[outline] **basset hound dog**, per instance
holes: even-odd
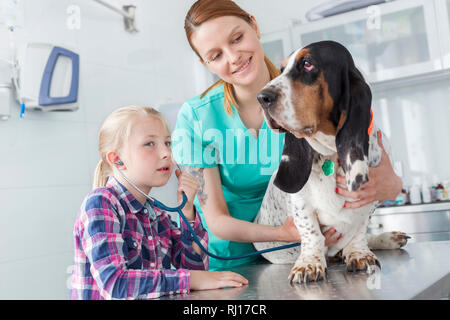
[[[282,63],[281,74],[266,85],[258,96],[267,123],[272,130],[286,133],[283,151],[279,168],[272,176],[255,223],[280,226],[291,215],[302,239],[301,247],[267,253],[262,255],[272,263],[295,263],[288,278],[295,282],[317,281],[324,278],[327,266],[326,257],[342,257],[348,271],[364,270],[371,274],[380,263],[371,249],[391,249],[403,247],[409,237],[403,232],[389,232],[376,236],[367,237],[366,232],[370,216],[377,205],[377,201],[356,209],[342,207],[347,199],[335,192],[336,186],[336,173],[345,176],[347,190],[355,191],[368,181],[369,167],[379,165],[382,153],[377,141],[377,130],[371,109],[371,90],[356,66],[349,51],[339,43],[331,41],[322,41],[307,46],[294,52]],[[325,247],[323,233],[334,227],[342,236],[333,247]],[[274,242],[253,243],[257,251],[282,244]],[[383,136],[383,146],[391,159],[387,138]]]

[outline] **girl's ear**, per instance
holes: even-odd
[[[113,167],[117,167],[117,163],[120,159],[116,152],[112,151],[111,151],[106,154],[106,159],[112,168]]]

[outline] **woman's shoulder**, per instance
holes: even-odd
[[[223,106],[224,92],[224,86],[225,85],[221,84],[211,89],[204,95],[200,94],[186,101],[181,109],[190,109],[194,111],[206,107],[210,107]]]

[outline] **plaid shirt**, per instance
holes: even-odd
[[[115,178],[110,177],[105,187],[96,189],[89,193],[83,202],[76,220],[74,229],[75,245],[74,267],[72,277],[71,299],[117,299],[156,298],[166,294],[190,293],[190,273],[188,269],[208,270],[208,256],[203,253],[199,255],[192,248],[193,239],[185,223],[180,218],[180,228],[172,221],[167,213],[151,205],[149,200],[143,205],[122,185]],[[191,225],[205,247],[207,247],[208,235],[201,222],[197,212],[196,217]]]

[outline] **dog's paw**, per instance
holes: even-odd
[[[411,237],[406,234],[407,233],[394,231],[392,232],[385,232],[378,235],[373,235],[368,238],[368,245],[370,249],[398,249],[406,245],[408,241]]]
[[[299,283],[311,281],[316,281],[323,280],[326,275],[327,270],[326,267],[326,263],[323,262],[317,259],[316,261],[312,261],[308,262],[307,261],[297,262],[291,270],[288,279],[292,282],[297,282]]]
[[[354,272],[357,271],[366,271],[370,274],[375,271],[375,265],[381,269],[381,266],[376,256],[372,252],[368,251],[352,251],[344,256],[346,265],[346,270]]]
[[[330,263],[344,263],[343,250],[341,249],[340,251],[333,256],[327,258],[327,261]]]

